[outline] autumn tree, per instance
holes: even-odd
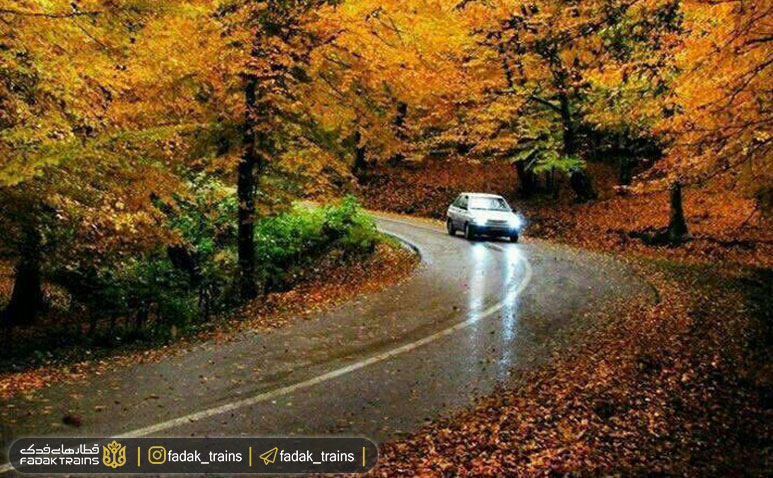
[[[2,47],[0,51],[0,135],[0,173],[4,229],[8,233],[6,254],[16,259],[16,279],[11,300],[3,314],[6,326],[32,322],[43,305],[41,278],[41,256],[44,239],[41,225],[45,215],[52,210],[40,199],[48,184],[36,179],[48,165],[56,161],[55,149],[85,137],[99,124],[100,105],[104,107],[104,94],[88,86],[89,78],[108,66],[99,48],[92,50],[94,57],[90,63],[83,57],[74,57],[61,48],[53,48],[55,42],[69,45],[71,40],[87,41],[91,26],[89,20],[104,13],[87,7],[60,5],[60,9],[40,9],[38,2],[15,2],[0,9]]]
[[[239,287],[242,300],[250,300],[258,295],[254,224],[256,219],[256,196],[260,195],[261,177],[271,158],[279,153],[278,143],[283,129],[282,120],[289,121],[293,115],[293,103],[298,101],[298,83],[305,81],[305,64],[317,40],[306,31],[310,13],[328,2],[321,0],[282,0],[269,2],[248,1],[242,4],[222,4],[215,15],[222,24],[230,46],[238,50],[240,55],[237,73],[242,78],[242,153],[237,167],[238,225]]]
[[[662,188],[677,179],[688,185],[723,187],[757,198],[759,204],[771,204],[773,145],[773,112],[772,105],[773,63],[773,1],[744,2],[687,1],[681,3],[685,20],[683,41],[673,48],[680,71],[672,97],[673,115],[659,123],[659,131],[673,139],[673,145],[666,159],[660,163],[649,178],[646,188]]]
[[[359,176],[368,164],[379,162],[401,163],[405,160],[420,161],[439,146],[442,140],[439,134],[454,115],[456,102],[462,99],[468,89],[463,67],[465,57],[472,56],[476,46],[468,31],[463,12],[456,8],[457,2],[441,0],[422,0],[414,2],[407,8],[403,1],[380,1],[344,2],[321,10],[315,28],[329,39],[312,54],[310,74],[310,111],[322,127],[339,133],[342,143],[352,144],[348,156],[353,172]]]
[[[13,295],[2,316],[7,327],[34,320],[42,305],[41,280],[45,263],[57,255],[60,262],[74,261],[77,249],[96,266],[106,249],[141,248],[172,239],[160,226],[163,214],[155,207],[153,197],[170,199],[181,183],[175,171],[183,131],[178,124],[169,124],[168,109],[161,114],[161,98],[140,96],[144,71],[136,61],[137,45],[142,44],[144,32],[155,30],[154,23],[165,23],[180,4],[172,3],[159,10],[142,1],[117,2],[96,0],[71,3],[26,1],[0,7],[0,104],[0,203],[5,240],[1,252],[17,264]]]
[[[571,185],[580,200],[596,197],[590,178],[582,167],[591,149],[587,132],[599,123],[593,115],[613,108],[624,92],[629,99],[642,85],[637,72],[650,66],[650,74],[657,77],[666,64],[640,62],[641,52],[659,48],[657,36],[650,32],[670,32],[677,20],[673,2],[566,2],[549,0],[524,4],[497,3],[486,5],[469,2],[465,7],[476,20],[473,27],[480,37],[480,41],[494,52],[502,73],[499,85],[482,96],[477,105],[479,148],[490,147],[514,161],[528,190],[534,181],[529,171],[545,171],[553,188],[556,171],[568,172]],[[617,84],[604,90],[598,79],[608,77],[616,73]],[[657,81],[649,81],[646,86],[655,85]]]

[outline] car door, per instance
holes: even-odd
[[[455,199],[450,205],[447,212],[447,217],[455,227],[458,223],[458,219],[460,212],[459,205],[461,202],[462,195],[458,195]]]
[[[468,196],[462,194],[459,198],[459,202],[457,206],[457,209],[454,220],[454,224],[457,229],[463,229],[465,223],[467,219],[468,205]]]

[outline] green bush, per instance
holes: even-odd
[[[59,283],[65,286],[71,293],[74,305],[89,319],[95,337],[106,336],[108,341],[127,332],[132,336],[166,338],[174,328],[181,332],[198,319],[226,310],[236,302],[232,293],[237,262],[235,249],[237,204],[234,191],[212,177],[201,175],[191,179],[188,184],[188,194],[177,198],[172,205],[158,201],[156,206],[167,215],[168,227],[181,239],[173,245],[160,244],[156,249],[129,254],[111,254],[96,262],[85,257],[60,266],[53,274]]]
[[[236,232],[237,204],[232,190],[212,178],[200,177],[190,183],[190,194],[177,200],[174,205],[159,204],[159,208],[166,212],[170,227],[182,238],[179,243],[130,256],[117,255],[99,265],[83,261],[60,272],[60,283],[66,284],[77,304],[91,320],[96,339],[113,340],[117,337],[166,339],[175,330],[182,331],[209,315],[232,309],[238,302],[235,286],[237,275]],[[342,261],[355,259],[373,252],[380,237],[372,220],[362,213],[355,199],[350,196],[336,204],[318,208],[296,205],[287,212],[258,220],[255,227],[259,279],[267,291],[285,290],[312,271],[314,263],[326,255]]]
[[[193,270],[189,272],[189,286],[196,291],[204,315],[225,310],[235,303],[234,285],[237,272],[237,260],[236,247],[238,203],[234,188],[225,186],[221,181],[205,175],[194,177],[189,184],[191,193],[188,197],[178,198],[175,210],[169,213],[170,227],[182,236],[183,242],[179,249],[188,253]]]
[[[185,329],[197,315],[197,296],[190,286],[189,279],[185,273],[173,267],[168,258],[159,254],[152,254],[104,269],[98,278],[102,285],[98,288],[99,294],[97,302],[102,312],[107,315],[132,319],[132,328],[140,328],[146,325],[144,321],[153,318],[153,332],[164,338],[173,326],[179,329]]]
[[[256,226],[257,257],[260,271],[260,278],[268,291],[285,289],[293,284],[310,262],[331,251],[338,251],[344,260],[370,253],[374,250],[379,238],[374,222],[367,216],[362,213],[355,198],[350,195],[337,204],[318,208],[309,208],[299,205],[285,213],[260,220]]]

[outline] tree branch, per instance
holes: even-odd
[[[554,111],[556,112],[560,112],[560,108],[556,105],[547,100],[546,100],[535,95],[530,95],[529,99],[533,100],[550,108]]]
[[[58,18],[59,19],[70,18],[84,16],[96,16],[102,13],[98,11],[75,11],[63,13],[34,12],[0,8],[0,15],[9,15],[33,17]]]

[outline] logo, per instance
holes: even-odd
[[[278,447],[274,447],[260,455],[259,458],[263,460],[265,465],[267,465],[271,463],[274,463],[277,455],[278,449]]]
[[[103,447],[103,465],[113,468],[117,468],[123,466],[126,462],[126,446],[122,446],[115,440]]]
[[[153,446],[148,449],[148,461],[152,464],[162,464],[166,462],[166,449],[162,446]]]

